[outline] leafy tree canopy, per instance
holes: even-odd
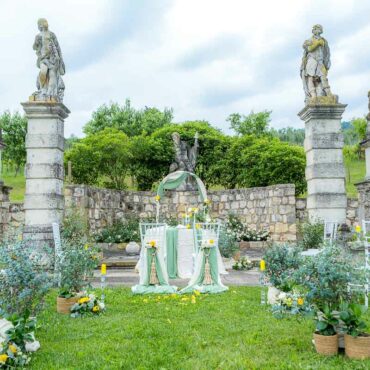
[[[236,113],[231,114],[227,119],[228,122],[230,122],[230,128],[234,130],[238,135],[254,135],[258,137],[269,135],[269,124],[271,120],[271,115],[272,111],[264,111],[255,113],[252,111],[247,116]]]
[[[2,131],[2,138],[5,145],[3,156],[4,162],[11,166],[15,166],[15,174],[17,174],[22,166],[26,163],[26,154],[25,141],[27,130],[27,119],[21,115],[17,112],[12,115],[9,111],[5,111],[0,117],[0,127]]]
[[[156,108],[146,107],[144,109],[138,110],[132,107],[129,99],[126,99],[125,104],[122,106],[117,103],[111,103],[108,105],[105,104],[101,106],[92,114],[92,118],[84,127],[84,134],[91,135],[107,128],[114,128],[123,132],[130,137],[145,134],[151,134],[156,130],[167,125],[171,124],[173,117],[173,110],[165,108],[163,112]]]

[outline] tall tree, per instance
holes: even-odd
[[[269,124],[271,120],[270,116],[271,116],[272,111],[264,111],[255,113],[252,111],[247,116],[236,113],[231,114],[227,119],[228,122],[230,122],[230,128],[234,130],[237,134],[242,136],[247,135],[253,135],[259,137],[269,135]]]
[[[171,123],[173,118],[173,110],[165,108],[163,112],[153,107],[145,107],[144,109],[138,110],[132,107],[129,99],[127,99],[122,107],[116,103],[105,104],[101,106],[92,114],[92,118],[84,127],[84,132],[88,135],[96,133],[106,128],[114,128],[124,132],[128,137],[137,136],[143,134],[151,134],[156,130]]]
[[[0,117],[0,128],[2,129],[3,141],[5,145],[3,159],[6,164],[11,166],[15,168],[15,177],[26,162],[26,154],[25,141],[27,130],[27,119],[21,115],[17,112],[12,115],[9,111],[5,111]]]

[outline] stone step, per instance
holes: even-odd
[[[139,256],[115,255],[116,256],[106,257],[104,256],[100,263],[100,265],[104,263],[107,267],[116,268],[130,269],[134,269],[139,259]]]

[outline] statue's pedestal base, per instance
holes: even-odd
[[[37,244],[53,244],[53,237],[51,229],[51,224],[55,222],[60,224],[63,218],[64,202],[63,188],[64,180],[64,165],[63,161],[64,145],[64,119],[68,116],[69,111],[62,103],[44,102],[27,102],[22,104],[25,111],[28,122],[26,141],[27,156],[26,173],[26,189],[24,206],[25,214],[25,220],[24,239],[28,239],[33,241]]]
[[[343,136],[341,133],[341,118],[346,106],[342,104],[334,105],[307,105],[299,114],[300,118],[305,122],[305,140],[304,145],[306,157],[307,203],[308,216],[310,220],[320,219],[324,221],[332,221],[342,223],[346,221],[347,198],[345,184],[345,171],[342,151],[344,144]]]

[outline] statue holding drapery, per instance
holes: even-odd
[[[38,101],[61,102],[63,101],[65,86],[61,76],[65,74],[65,65],[63,60],[62,53],[57,38],[54,33],[49,30],[47,19],[42,18],[38,20],[38,28],[40,32],[36,35],[33,48],[36,52],[37,58],[37,66],[40,70],[36,81],[37,91],[32,94],[30,98],[31,101]]]

